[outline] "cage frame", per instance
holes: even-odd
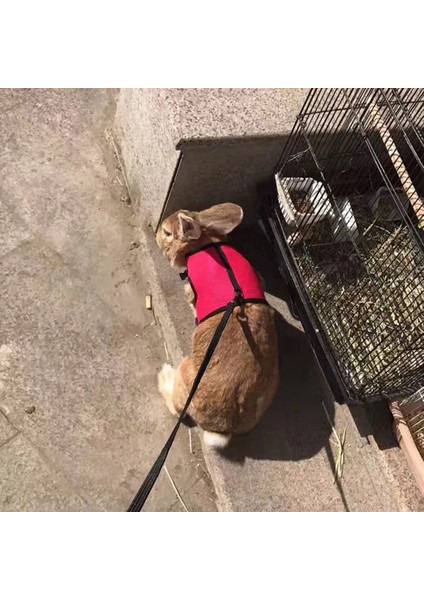
[[[332,343],[327,334],[305,285],[304,277],[300,271],[288,240],[286,229],[276,195],[275,184],[260,186],[261,203],[260,216],[263,227],[274,248],[275,254],[279,259],[278,267],[299,314],[301,322],[310,341],[336,401],[342,403],[357,404],[365,401],[352,393],[346,383],[346,376],[338,363]],[[424,256],[424,240],[422,235],[401,202],[378,156],[374,156],[375,150],[369,138],[369,133],[363,129],[363,122],[351,106],[350,118],[356,120],[356,125],[369,153],[368,159],[372,159],[393,198],[394,203],[411,235]],[[336,196],[333,192],[314,149],[304,123],[305,115],[313,114],[310,109],[313,95],[329,88],[318,88],[310,91],[288,138],[274,172],[280,173],[290,144],[301,131],[308,150],[320,175],[319,181],[323,184],[328,195],[333,201]],[[374,98],[380,96],[387,105],[389,111],[394,111],[387,95],[392,94],[399,102],[399,106],[417,141],[424,148],[424,138],[419,128],[411,116],[409,106],[402,103],[401,95],[405,93],[405,89],[362,88],[355,91],[367,93],[365,97]],[[416,159],[419,167],[424,172],[424,166],[402,123],[394,112],[394,120],[400,124],[396,132],[402,136]],[[393,394],[383,394],[367,400],[371,401],[393,399]],[[420,93],[418,101],[423,110],[424,121],[424,90],[418,90]],[[417,389],[413,387],[402,391],[403,398]],[[370,105],[364,104],[365,114]],[[327,110],[331,116],[332,107]]]

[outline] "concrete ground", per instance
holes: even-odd
[[[167,355],[159,323],[153,312],[146,311],[144,297],[151,291],[132,211],[120,171],[104,133],[114,114],[114,92],[102,90],[0,90],[0,511],[124,511],[162,446],[173,423],[156,388],[156,374]],[[191,454],[187,429],[181,430],[166,466],[189,510],[215,511],[214,493],[195,434]],[[145,509],[157,511],[184,511],[165,472],[162,473]]]

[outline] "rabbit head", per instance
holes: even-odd
[[[180,267],[186,266],[186,254],[209,243],[225,241],[227,235],[239,225],[243,218],[243,209],[235,203],[222,203],[200,212],[184,210],[180,210],[165,219],[161,224],[156,235],[156,240],[163,253],[170,261],[173,266]]]

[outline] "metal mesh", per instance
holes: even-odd
[[[403,396],[424,386],[424,201],[424,89],[372,89],[317,89],[310,92],[280,160],[276,179],[280,206],[284,219],[284,232],[303,284],[325,334],[349,396],[363,401]]]

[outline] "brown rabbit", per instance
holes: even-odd
[[[234,298],[235,290],[233,286],[240,287],[237,277],[249,278],[250,289],[256,289],[256,299],[244,295],[241,305],[236,307],[224,331],[188,411],[189,416],[204,430],[204,443],[221,449],[228,444],[233,434],[248,432],[257,424],[275,396],[279,383],[278,350],[274,311],[265,301],[257,276],[250,264],[236,250],[225,244],[226,236],[241,223],[243,216],[242,208],[232,203],[224,203],[200,212],[180,210],[163,221],[156,236],[157,243],[174,267],[188,267],[190,282],[185,285],[185,291],[190,303],[196,308],[199,323],[194,331],[191,355],[184,358],[176,370],[166,363],[158,376],[159,390],[164,397],[169,410],[176,416],[181,413],[195,377],[216,328],[222,318],[226,304]],[[220,304],[219,309],[205,316],[198,313],[208,307],[216,308],[213,302]],[[190,267],[203,287],[198,295],[199,282],[195,282],[194,291]],[[229,262],[231,258],[237,266],[236,272]]]

